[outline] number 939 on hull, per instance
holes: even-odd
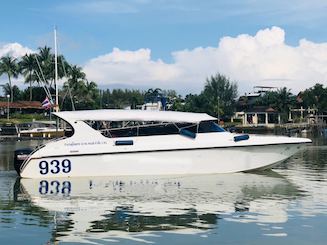
[[[22,169],[21,176],[22,177],[26,177],[28,176],[29,178],[33,176],[34,178],[51,177],[70,177],[72,174],[72,163],[71,159],[67,158],[46,158],[44,159],[31,159],[26,166]]]

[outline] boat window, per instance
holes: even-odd
[[[176,124],[180,131],[181,130],[183,129],[189,131],[195,134],[197,133],[197,124],[191,123],[178,123]]]
[[[96,130],[100,131],[102,135],[110,138],[131,137],[144,136],[165,135],[180,134],[181,131],[189,132],[193,135],[196,135],[197,133],[220,132],[224,132],[224,130],[212,121],[204,121],[199,124],[191,123],[175,123],[148,121],[149,122],[131,121],[85,121],[89,126]]]
[[[172,123],[159,122],[153,121],[142,122],[138,121],[127,121],[129,122],[121,121],[85,121],[89,126],[96,130],[101,132],[101,134],[107,137],[114,138],[124,137],[147,136],[156,135],[160,135],[179,134],[179,127]]]
[[[135,127],[125,127],[127,128],[113,129],[105,130],[104,133],[107,132],[107,135],[104,136],[106,136],[114,138],[123,137],[130,137],[137,136],[137,128]]]
[[[139,127],[139,131],[138,135],[141,136],[161,135],[178,134],[179,132],[178,128],[173,124],[161,124],[157,125],[152,125],[144,127]]]
[[[201,133],[218,132],[224,132],[225,130],[219,126],[219,125],[212,121],[202,121],[201,123],[200,121],[198,132]]]

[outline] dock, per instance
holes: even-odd
[[[8,124],[6,125],[2,125],[0,128],[0,141],[13,140],[27,140],[36,139],[34,140],[43,139],[49,139],[63,137],[65,134],[64,130],[60,129],[56,130],[57,129],[53,129],[45,130],[47,129],[37,130],[24,130],[20,131],[15,124]]]
[[[309,133],[309,132],[316,135],[317,134],[327,134],[327,127],[326,123],[317,124],[301,123],[286,123],[284,124],[277,124],[272,127],[270,126],[268,127],[264,125],[236,125],[235,128],[236,132],[243,133],[247,133],[264,134],[268,133],[275,134],[288,135],[298,133]]]

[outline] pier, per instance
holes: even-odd
[[[63,137],[65,134],[64,130],[60,129],[46,128],[42,128],[30,130],[21,130],[14,124],[9,124],[9,123],[0,126],[0,141],[9,140],[20,140],[41,139],[49,139]]]

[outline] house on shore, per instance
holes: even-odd
[[[280,124],[281,120],[280,113],[271,107],[261,106],[255,106],[248,109],[246,109],[242,111],[236,112],[232,118],[232,122],[236,119],[241,121],[242,122],[242,126],[247,127],[258,126],[271,127],[271,128],[275,126],[276,124]]]
[[[277,124],[281,124],[281,116],[279,112],[275,109],[270,106],[258,106],[257,103],[261,96],[267,92],[272,91],[276,89],[275,87],[257,86],[253,88],[255,91],[251,93],[247,93],[239,98],[237,105],[237,110],[234,115],[231,119],[231,121],[237,120],[241,122],[243,127],[251,127],[256,126],[254,127],[262,126],[272,128]]]
[[[44,108],[42,106],[41,102],[37,101],[22,101],[12,102],[0,101],[0,117],[3,118],[7,117],[8,113],[8,109],[10,114],[15,113],[23,114],[32,113],[42,113],[44,112]]]

